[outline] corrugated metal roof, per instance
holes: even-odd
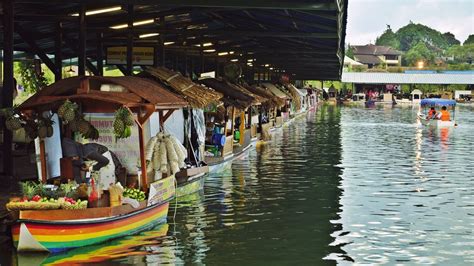
[[[342,82],[350,83],[369,84],[449,84],[474,85],[474,75],[458,74],[444,74],[440,73],[434,74],[417,74],[395,73],[371,73],[349,72],[344,72],[342,75]]]

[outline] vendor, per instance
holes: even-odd
[[[109,164],[109,160],[102,154],[108,151],[106,147],[102,145],[94,143],[84,144],[79,143],[68,138],[64,138],[62,141],[63,156],[72,158],[73,162],[73,170],[74,178],[77,183],[83,183],[84,181],[81,175],[81,170],[85,171],[88,170],[86,164],[83,162],[86,160],[92,160],[98,162],[93,167],[93,171],[98,171],[103,167]]]

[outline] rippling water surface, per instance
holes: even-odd
[[[230,164],[224,172],[208,177],[204,193],[191,195],[172,207],[168,224],[137,236],[119,239],[107,244],[75,250],[58,256],[29,256],[13,254],[13,261],[19,264],[33,263],[68,264],[72,259],[77,262],[147,265],[155,265],[159,263],[223,265],[287,265],[362,264],[431,264],[458,265],[474,263],[474,191],[474,133],[474,112],[472,108],[459,108],[456,117],[460,124],[458,128],[447,130],[421,128],[416,125],[416,111],[409,108],[339,108],[322,106],[317,112],[297,119],[294,123],[275,132],[271,143],[250,151],[243,157]]]

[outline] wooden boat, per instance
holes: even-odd
[[[10,213],[15,219],[12,228],[13,242],[18,251],[46,251],[54,253],[80,247],[99,243],[127,235],[134,234],[166,222],[169,205],[169,201],[175,196],[175,179],[173,175],[150,184],[148,201],[142,201],[137,208],[125,205],[111,207],[89,208],[81,210],[21,210]],[[138,126],[141,170],[141,187],[143,191],[148,191],[147,175],[145,159],[144,129],[143,125],[155,111],[172,110],[183,107],[187,104],[184,100],[165,90],[155,83],[138,77],[119,77],[111,78],[92,76],[88,77],[75,77],[59,81],[43,89],[25,102],[19,108],[25,116],[50,110],[54,110],[67,99],[80,105],[84,113],[112,113],[120,107],[126,107],[131,112],[136,113],[137,117],[135,121]],[[47,174],[45,147],[44,141],[40,139],[41,177],[45,183]],[[104,84],[118,87],[124,90],[107,91],[102,90]]]
[[[205,166],[189,168],[188,169],[184,169],[176,174],[177,185],[176,192],[176,197],[182,197],[194,193],[203,189],[204,187],[205,176],[209,173],[209,166],[205,165]]]
[[[44,251],[54,253],[61,252],[66,250],[95,244],[128,235],[132,235],[166,222],[169,205],[168,201],[174,196],[175,192],[174,181],[170,181],[171,177],[170,178],[160,181],[155,185],[161,189],[156,193],[164,193],[168,196],[148,206],[146,201],[141,202],[139,207],[136,210],[129,205],[125,205],[113,207],[91,208],[82,210],[31,210],[19,211],[17,220],[12,226],[12,233],[14,245],[18,251]]]
[[[445,127],[453,127],[456,125],[455,121],[443,121],[435,119],[426,120],[426,118],[422,116],[420,116],[420,120],[421,124],[425,126],[442,128]]]
[[[145,246],[157,246],[161,244],[161,240],[158,238],[165,236],[168,231],[168,224],[163,224],[155,227],[148,231],[143,232],[137,235],[125,237],[107,242],[108,243],[97,244],[81,248],[73,249],[62,253],[38,255],[29,254],[25,255],[21,253],[17,254],[18,258],[18,265],[48,265],[52,266],[102,263],[111,259],[118,259],[125,258],[131,255],[145,255],[149,254],[147,251],[139,248]]]

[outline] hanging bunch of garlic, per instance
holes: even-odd
[[[146,157],[148,168],[151,168],[156,171],[160,171],[162,173],[166,173],[170,172],[173,174],[175,174],[181,170],[179,169],[185,167],[185,160],[187,156],[187,151],[185,147],[173,136],[159,132],[156,136],[151,138],[146,147]]]

